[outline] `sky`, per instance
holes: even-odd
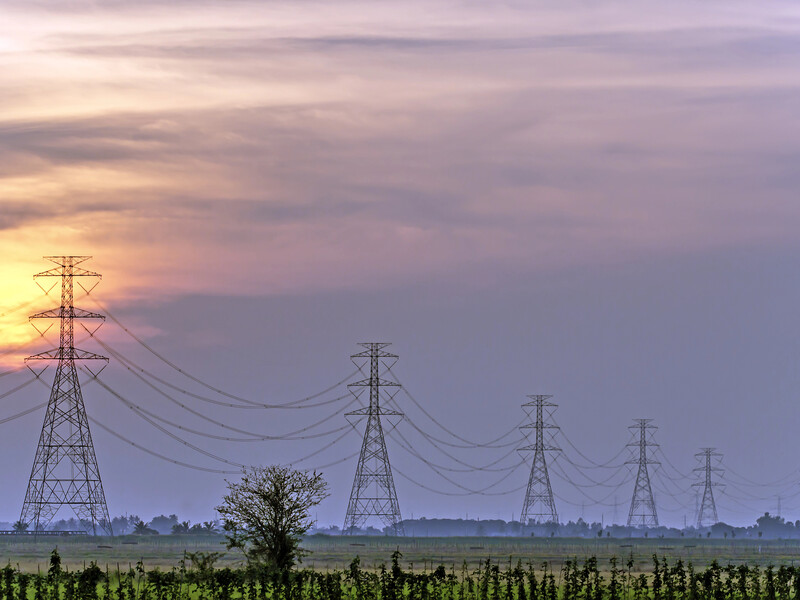
[[[322,421],[310,434],[344,427],[347,399],[299,410],[246,410],[210,404],[184,392],[237,404],[180,373],[126,333],[119,323],[184,372],[232,395],[269,403],[296,401],[348,378],[358,342],[386,341],[400,358],[394,372],[408,393],[396,396],[396,407],[408,415],[386,439],[403,516],[512,518],[521,511],[527,468],[513,448],[435,448],[426,435],[464,445],[439,425],[472,442],[517,440],[526,394],[553,394],[562,452],[551,475],[561,518],[624,522],[633,485],[624,449],[634,418],[652,418],[661,461],[654,490],[662,523],[677,525],[695,518],[694,453],[706,445],[719,448],[728,486],[717,496],[720,519],[749,525],[764,510],[800,520],[800,473],[795,462],[800,355],[798,318],[800,250],[800,7],[795,1],[556,2],[225,2],[9,2],[0,7],[0,356],[4,370],[58,341],[31,328],[26,314],[54,305],[31,277],[49,267],[44,255],[91,255],[85,267],[103,274],[101,284],[75,304],[111,316],[97,336],[115,352],[171,384],[172,402],[113,358],[100,378],[126,400],[173,423],[223,437],[233,434],[209,421],[276,436]],[[360,443],[358,430],[307,439],[236,443],[160,426],[201,451],[163,433],[94,381],[83,388],[88,414],[135,444],[174,460],[209,469],[237,470],[236,464],[284,463],[323,470],[332,492],[315,514],[321,524],[342,525]],[[160,459],[93,425],[92,433],[111,515],[175,513],[194,522],[211,518],[231,475],[194,470]],[[6,464],[0,518],[13,521],[19,515],[44,409],[3,424],[0,448],[19,459]],[[47,387],[36,383],[0,400],[0,421],[47,400]],[[0,377],[0,394],[26,381],[24,371]],[[82,348],[107,355],[108,351],[79,331]],[[567,440],[590,460],[614,467],[591,469]],[[467,464],[507,470],[462,472]],[[319,399],[346,395],[343,385]],[[490,493],[456,496],[465,487]]]

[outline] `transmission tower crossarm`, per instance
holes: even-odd
[[[105,316],[100,314],[91,312],[86,310],[75,307],[69,307],[69,308],[61,306],[56,308],[46,310],[29,316],[29,319],[50,318],[64,318],[68,317],[73,318],[92,318],[105,320]],[[65,313],[69,310],[70,314]]]
[[[530,445],[524,446],[517,449],[518,452],[526,452],[535,451],[539,449],[546,452],[560,452],[563,450],[558,447],[546,444],[538,447],[535,443]]]
[[[405,417],[404,413],[395,410],[379,407],[376,409],[370,409],[370,407],[364,407],[345,413],[345,416],[367,416],[374,413],[383,416],[392,416]]]
[[[63,274],[59,267],[64,267],[68,265],[71,271],[73,277],[80,276],[87,276],[101,278],[101,274],[78,267],[77,265],[91,259],[91,256],[43,256],[45,260],[55,263],[57,267],[35,274],[34,278],[46,276],[55,276],[59,277]]]
[[[381,378],[377,378],[375,381],[376,384],[382,387],[402,387],[399,383]],[[373,379],[368,378],[348,384],[348,386],[357,387],[370,387],[373,383]]]
[[[104,356],[91,352],[74,348],[72,347],[71,358],[75,360],[102,360],[108,362],[108,358]],[[60,360],[61,358],[62,349],[54,349],[26,357],[24,362],[39,360]]]

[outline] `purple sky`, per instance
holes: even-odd
[[[602,463],[627,443],[631,418],[652,417],[665,454],[683,473],[695,466],[691,455],[701,446],[717,446],[726,465],[748,479],[778,479],[798,469],[794,461],[800,369],[800,6],[796,2],[4,3],[0,30],[0,341],[5,365],[39,349],[23,312],[4,314],[40,294],[30,276],[47,268],[42,254],[93,254],[87,266],[105,275],[94,295],[120,320],[175,362],[220,388],[266,401],[289,401],[317,391],[344,377],[357,341],[389,340],[400,357],[396,374],[430,413],[467,439],[491,439],[513,428],[521,419],[525,394],[553,393],[564,432],[582,451]],[[93,433],[112,514],[162,512],[200,521],[211,516],[225,486],[222,475],[187,471],[126,446],[96,427]],[[523,493],[455,498],[431,493],[397,476],[403,515],[518,517]],[[163,436],[95,384],[84,390],[89,413],[141,445],[194,465],[228,468]],[[1,444],[20,459],[7,466],[0,519],[18,518],[43,410],[5,425]],[[278,434],[332,415],[326,431],[345,423],[336,403],[305,411],[233,411],[202,404],[192,406],[238,427]],[[720,518],[749,523],[783,496],[783,514],[800,519],[800,488],[792,483],[765,489],[729,486],[730,499],[718,498]],[[331,438],[235,445],[181,434],[202,448],[240,463],[286,462],[322,447]],[[188,426],[221,433],[158,396],[114,361],[104,375],[112,387],[148,410]],[[325,469],[333,495],[319,508],[320,523],[341,525],[356,463],[352,460]],[[667,524],[693,519],[692,481],[668,479],[655,492]],[[198,391],[108,322],[102,338],[120,352],[179,386]],[[614,506],[595,505],[555,475],[561,515],[611,520]],[[398,468],[424,484],[443,491],[459,491],[389,439],[389,451]],[[46,399],[47,389],[32,387],[1,401],[0,420]],[[632,488],[580,488],[591,497],[613,504],[624,520]],[[361,440],[355,432],[325,451],[316,466],[357,452]],[[397,429],[437,464],[460,467],[401,424]],[[486,465],[508,450],[452,450],[462,461]],[[447,437],[404,396],[398,405],[425,431]],[[506,473],[450,473],[451,478],[476,489]],[[493,492],[517,488],[526,482],[525,469],[516,469]],[[0,393],[25,379],[23,373],[0,379]],[[513,467],[515,452],[497,464]]]

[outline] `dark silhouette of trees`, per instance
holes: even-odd
[[[18,532],[20,533],[28,530],[29,526],[29,524],[21,520],[19,520],[13,523],[13,531]]]
[[[157,535],[160,533],[158,531],[149,527],[143,520],[140,520],[134,524],[133,531],[132,533],[135,535]]]

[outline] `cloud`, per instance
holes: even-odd
[[[2,54],[5,119],[0,124],[0,189],[7,207],[2,222],[8,243],[30,251],[30,240],[46,239],[50,245],[83,243],[115,260],[132,288],[155,284],[177,293],[225,289],[297,291],[396,284],[476,269],[484,272],[526,264],[532,269],[623,260],[637,252],[682,252],[729,244],[778,243],[793,238],[798,215],[794,194],[797,186],[796,35],[782,18],[786,8],[737,14],[710,7],[696,13],[679,4],[659,15],[634,14],[620,4],[585,9],[513,5],[462,8],[439,3],[425,22],[422,5],[410,7],[412,15],[388,21],[386,9],[369,8],[358,21],[359,5],[346,3],[332,19],[310,18],[300,7],[278,4],[251,12],[237,4],[222,12],[210,5],[192,13],[156,3],[143,8],[76,5],[69,9],[86,12],[80,28],[65,28],[75,15],[54,16],[38,37],[19,37],[17,51]],[[15,19],[34,18],[37,9],[17,6]],[[225,273],[220,279],[200,276],[211,268]]]

